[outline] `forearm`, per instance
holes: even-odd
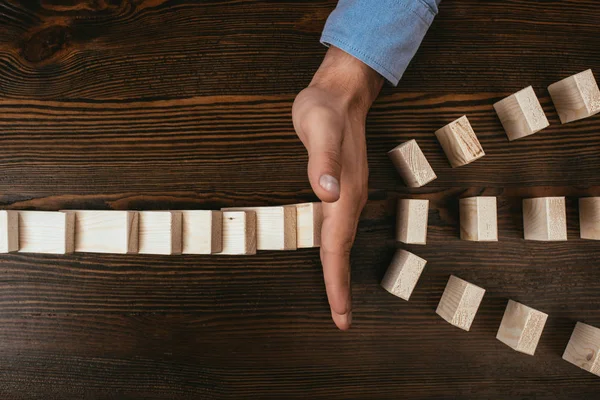
[[[340,0],[337,6],[329,17],[324,29],[321,39],[322,43],[335,46],[363,62],[393,84],[397,84],[420,45],[437,12],[437,6],[442,0]]]

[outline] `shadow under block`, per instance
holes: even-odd
[[[435,132],[435,134],[443,149],[450,163],[453,168],[462,166],[470,163],[484,156],[485,153],[477,137],[466,116],[463,116]]]
[[[600,197],[579,198],[579,208],[580,230],[580,237],[583,239],[600,240]]]
[[[397,207],[396,228],[396,241],[408,244],[426,244],[427,229],[428,223],[429,200],[411,199],[399,199]]]
[[[509,301],[496,337],[496,338],[513,349],[520,352],[530,355],[534,355],[537,346],[545,325],[548,315],[544,313],[509,299]]]
[[[257,220],[255,211],[222,211],[223,220],[222,251],[215,254],[230,255],[251,255],[256,254],[257,248],[256,244],[257,240],[257,232],[256,230]]]
[[[182,242],[182,213],[179,211],[139,211],[139,254],[172,255],[181,254]]]
[[[390,293],[402,299],[408,301],[427,262],[427,261],[403,249],[398,249],[395,254],[390,265],[387,270],[385,275],[380,285]]]
[[[64,212],[73,214],[75,219],[75,252],[107,253],[126,254],[133,254],[138,252],[138,213],[134,211],[83,210],[61,210]]]
[[[297,248],[307,248],[320,247],[321,239],[321,230],[323,219],[322,202],[314,202],[312,203],[308,203],[296,204],[297,222],[296,228],[297,244]]]
[[[256,229],[257,235],[256,250],[297,250],[297,213],[295,204],[289,206],[257,207],[224,208],[223,211],[254,211],[256,214]]]
[[[16,211],[0,210],[0,253],[5,253],[18,251],[19,247],[18,218],[18,212]]]
[[[222,242],[223,220],[221,211],[203,210],[191,210],[187,211],[182,211],[182,254],[210,254],[222,252]]]
[[[436,313],[449,323],[465,331],[469,331],[486,290],[454,276],[450,276],[449,280],[437,308]]]
[[[74,251],[75,239],[75,217],[73,213],[57,212],[35,211],[18,211],[19,238],[19,252],[34,253],[61,254],[71,253]]]
[[[494,104],[494,108],[501,122],[508,137],[509,141],[511,141],[531,135],[549,126],[549,123],[534,91],[532,87],[530,86],[501,100]]]
[[[600,90],[597,84],[591,69],[587,70],[564,79],[549,86],[548,90],[558,113],[562,124],[586,118],[596,114],[600,112]]]
[[[565,197],[543,197],[539,198],[523,199],[523,212],[524,236],[525,240],[548,241],[567,241],[567,235]]]
[[[578,367],[594,374],[600,377],[600,329],[580,322],[577,322],[562,358]]]
[[[477,197],[464,198],[459,200],[460,216],[460,236],[462,240],[475,241],[498,241],[497,218],[497,201],[496,197],[481,196]]]
[[[421,187],[438,178],[415,140],[413,139],[398,146],[388,152],[388,156],[399,174],[404,181],[407,187],[414,188]]]

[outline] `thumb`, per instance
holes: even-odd
[[[309,181],[314,192],[323,202],[334,202],[338,200],[340,196],[341,187],[340,180],[342,170],[341,159],[342,134],[337,127],[327,127],[325,123],[322,127],[328,130],[324,132],[314,132],[310,137],[308,172]]]

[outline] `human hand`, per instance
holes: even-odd
[[[349,329],[352,319],[352,311],[350,281],[350,252],[355,236],[359,217],[368,197],[368,170],[365,134],[365,122],[368,111],[383,85],[383,78],[364,63],[332,45],[328,51],[319,69],[308,87],[299,93],[294,102],[292,113],[295,130],[309,153],[308,175],[313,191],[323,202],[323,223],[321,233],[321,257],[325,283],[333,320],[340,330]]]

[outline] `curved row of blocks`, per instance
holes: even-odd
[[[547,319],[547,314],[517,302],[509,300],[503,317],[498,330],[496,338],[514,350],[533,356],[536,349]],[[437,307],[436,313],[450,324],[464,330],[469,331],[485,293],[485,289],[452,275],[449,280]],[[408,302],[427,261],[403,249],[398,249],[381,283],[382,287],[390,293]],[[578,321],[563,355],[563,359],[600,377],[600,329]]]
[[[600,112],[600,90],[590,69],[549,85],[548,90],[563,124],[592,116]],[[532,87],[530,86],[494,104],[496,111],[510,142],[531,135],[549,126],[548,121]],[[434,132],[453,168],[466,165],[484,156],[485,153],[467,117],[463,116]],[[423,186],[438,178],[415,140],[410,140],[389,151],[388,155],[402,178],[408,187],[415,188]]]
[[[548,90],[563,124],[591,116],[600,112],[600,91],[590,69],[549,85]],[[510,141],[531,135],[547,127],[549,123],[532,87],[530,86],[494,104],[494,108]],[[566,206],[564,196],[523,199],[524,240],[555,241],[567,240]],[[534,353],[549,315],[509,299],[496,338],[515,350],[530,355]],[[451,275],[435,312],[449,323],[464,330],[469,331],[485,293],[485,289]],[[460,238],[469,241],[498,241],[496,197],[471,197],[460,199]],[[467,117],[463,116],[435,132],[437,138],[453,168],[463,166],[483,157],[485,153]],[[393,295],[408,301],[428,261],[403,249],[398,249],[381,283],[382,287]],[[600,377],[600,329],[578,321],[563,355],[563,359]],[[389,150],[388,155],[408,187],[416,189],[438,178],[414,139]],[[402,199],[398,201],[396,241],[409,244],[426,244],[429,200]],[[600,197],[579,198],[580,226],[580,237],[584,239],[600,240]]]
[[[219,211],[209,210],[157,211],[107,211],[89,210],[33,211],[0,210],[0,253],[14,252],[60,254],[76,252],[167,255],[184,254],[213,254],[242,255],[255,254],[257,250],[293,250],[320,246],[320,233],[322,221],[322,203],[304,203],[287,206],[226,208]]]

